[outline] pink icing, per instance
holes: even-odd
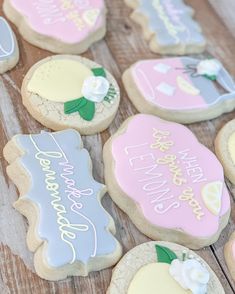
[[[188,82],[193,85],[188,73],[183,72],[183,70],[175,70],[178,69],[182,69],[185,67],[182,63],[180,58],[168,58],[170,59],[149,60],[141,61],[135,64],[132,68],[132,74],[136,85],[145,98],[147,100],[161,107],[168,109],[173,109],[178,110],[185,109],[189,109],[198,107],[203,108],[208,107],[204,100],[200,95],[193,96],[186,93],[179,88],[177,84],[177,76],[181,76]],[[163,81],[174,88],[174,92],[172,96],[165,95],[156,89]],[[158,64],[162,64],[166,65],[170,67],[168,71],[164,73],[155,70],[154,67]]]
[[[104,17],[105,5],[103,0],[32,0],[28,1],[16,0],[11,0],[12,6],[21,14],[26,18],[28,23],[32,29],[41,34],[55,38],[63,41],[66,43],[74,43],[82,41],[89,35],[101,27],[104,23]],[[84,15],[89,11],[89,10],[97,9],[98,13],[94,23],[87,24]]]
[[[219,218],[225,214],[230,208],[230,201],[228,192],[224,182],[223,168],[213,153],[199,143],[194,135],[185,127],[181,125],[164,121],[156,117],[149,115],[140,114],[135,116],[131,119],[125,132],[112,140],[112,154],[115,161],[115,173],[116,179],[121,189],[140,206],[141,211],[147,220],[153,224],[164,228],[181,229],[192,236],[205,237],[209,237],[217,232],[219,223]],[[203,186],[214,181],[220,181],[224,184],[222,196],[222,206],[218,216],[211,213],[206,207],[201,196],[201,191]],[[188,181],[178,186],[173,183],[173,178],[168,166],[157,163],[157,160],[167,155],[177,155],[176,165],[182,170],[182,177]],[[203,216],[198,220],[188,201],[183,201],[178,198],[187,187],[191,187],[194,193],[194,197],[200,205]],[[153,136],[154,128],[160,131],[169,132],[169,136],[165,136],[162,140],[168,142],[173,142],[173,146],[169,143],[170,149],[163,152],[156,148],[151,148],[152,144],[156,143],[156,139]]]

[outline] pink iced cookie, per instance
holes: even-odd
[[[226,244],[224,250],[225,259],[231,275],[234,280],[235,280],[235,231],[231,236],[229,240]]]
[[[230,201],[228,192],[224,182],[224,176],[222,167],[214,154],[198,142],[195,136],[185,126],[165,121],[150,115],[139,114],[127,120],[118,131],[106,144],[104,148],[105,177],[110,195],[120,208],[126,212],[134,223],[143,233],[156,240],[160,239],[179,243],[191,248],[196,249],[212,244],[217,240],[222,230],[227,224],[230,213]]]
[[[14,22],[19,29],[23,37],[29,42],[41,48],[57,53],[63,53],[78,54],[86,51],[91,44],[96,41],[103,38],[106,30],[105,25],[106,10],[104,0],[34,0],[30,1],[14,0],[5,0],[3,7],[5,13],[12,22]]]
[[[134,105],[140,112],[152,114],[159,116],[165,119],[177,122],[188,123],[215,118],[223,113],[231,111],[235,108],[235,84],[230,75],[218,60],[213,59],[207,60],[200,60],[187,57],[182,57],[178,58],[173,58],[149,60],[140,61],[131,66],[123,75],[123,81],[127,92]]]

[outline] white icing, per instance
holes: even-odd
[[[90,76],[92,77],[89,77],[84,81],[82,89],[82,95],[87,99],[91,101],[99,103],[100,102],[102,102],[105,97],[108,93],[110,87],[110,83],[109,82],[106,78],[102,77]]]
[[[155,71],[159,72],[160,73],[164,74],[168,73],[171,68],[172,67],[168,65],[163,63],[159,63],[157,64],[153,67]]]
[[[171,263],[169,270],[170,275],[181,285],[181,287],[187,290],[191,290],[193,294],[206,294],[207,290],[207,285],[209,281],[210,277],[209,273],[207,270],[198,260],[194,259],[189,259],[185,261],[181,261],[177,259]]]
[[[164,82],[163,82],[159,84],[156,88],[158,91],[168,96],[173,96],[175,91],[175,87],[172,86]]]
[[[217,76],[222,68],[222,66],[218,60],[214,59],[209,59],[211,60],[206,60],[200,61],[198,65],[197,66],[197,73],[200,75]]]

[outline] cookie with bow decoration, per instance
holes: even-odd
[[[27,237],[27,245],[34,254],[34,262],[36,273],[41,277],[48,280],[59,280],[64,279],[68,276],[86,276],[92,271],[98,271],[111,266],[117,262],[121,255],[121,246],[114,236],[115,232],[114,221],[101,204],[101,200],[106,191],[106,187],[102,184],[95,181],[92,175],[92,163],[87,150],[83,148],[82,140],[78,132],[72,129],[53,133],[44,132],[33,135],[16,135],[6,145],[3,152],[5,157],[8,162],[7,173],[18,188],[20,193],[19,199],[14,203],[14,207],[28,219],[29,225]]]
[[[17,40],[14,33],[11,28],[7,21],[2,17],[0,17],[0,74],[2,74],[16,66],[19,60],[19,50]]]
[[[27,2],[19,0],[4,0],[3,7],[4,12],[10,20],[14,23],[25,40],[34,45],[43,49],[45,49],[55,53],[66,54],[79,54],[84,52],[95,42],[103,38],[106,32],[106,9],[104,0],[47,0],[36,0]]]
[[[219,61],[215,59],[209,59],[201,60],[188,57],[171,58],[148,60],[143,60],[136,63],[126,70],[123,76],[124,85],[129,97],[139,112],[153,114],[168,120],[183,123],[191,123],[215,118],[224,113],[232,111],[235,107],[235,84],[231,76]]]
[[[23,103],[32,116],[42,124],[54,130],[59,130],[67,128],[75,128],[82,134],[94,134],[105,130],[111,123],[115,116],[118,109],[120,98],[119,88],[114,78],[106,69],[92,61],[78,56],[59,55],[44,59],[34,65],[25,76],[22,86],[22,95]]]
[[[141,232],[152,239],[176,242],[193,249],[198,249],[216,242],[221,232],[228,223],[231,208],[229,194],[224,181],[224,175],[222,166],[213,153],[200,143],[190,130],[182,125],[162,120],[152,115],[138,114],[126,120],[116,133],[105,143],[104,150],[105,180],[110,195],[116,204],[126,213]]]
[[[121,293],[130,294],[141,294],[146,292],[146,286],[148,289],[148,293],[181,294],[225,294],[224,290],[219,280],[213,271],[203,259],[194,252],[184,247],[174,243],[164,242],[148,242],[137,246],[128,252],[126,254],[119,262],[113,271],[110,285],[106,294],[117,294]]]

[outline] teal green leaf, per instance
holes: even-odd
[[[92,101],[87,100],[86,106],[85,104],[83,107],[79,109],[79,113],[82,118],[87,121],[91,121],[94,117],[95,111],[95,103]]]
[[[171,250],[169,248],[158,245],[156,245],[155,248],[156,248],[157,258],[158,262],[163,263],[171,264],[173,260],[177,259],[177,255]]]
[[[209,76],[211,75],[204,75],[206,78],[212,81],[216,81],[217,80],[217,76],[215,75]]]
[[[86,100],[83,96],[82,98],[80,98],[66,102],[64,104],[64,113],[66,114],[70,114],[76,112],[78,112],[80,108],[84,107],[87,103],[87,98]]]
[[[95,76],[99,76],[106,77],[106,73],[104,69],[102,68],[93,68],[92,71],[94,75]]]

